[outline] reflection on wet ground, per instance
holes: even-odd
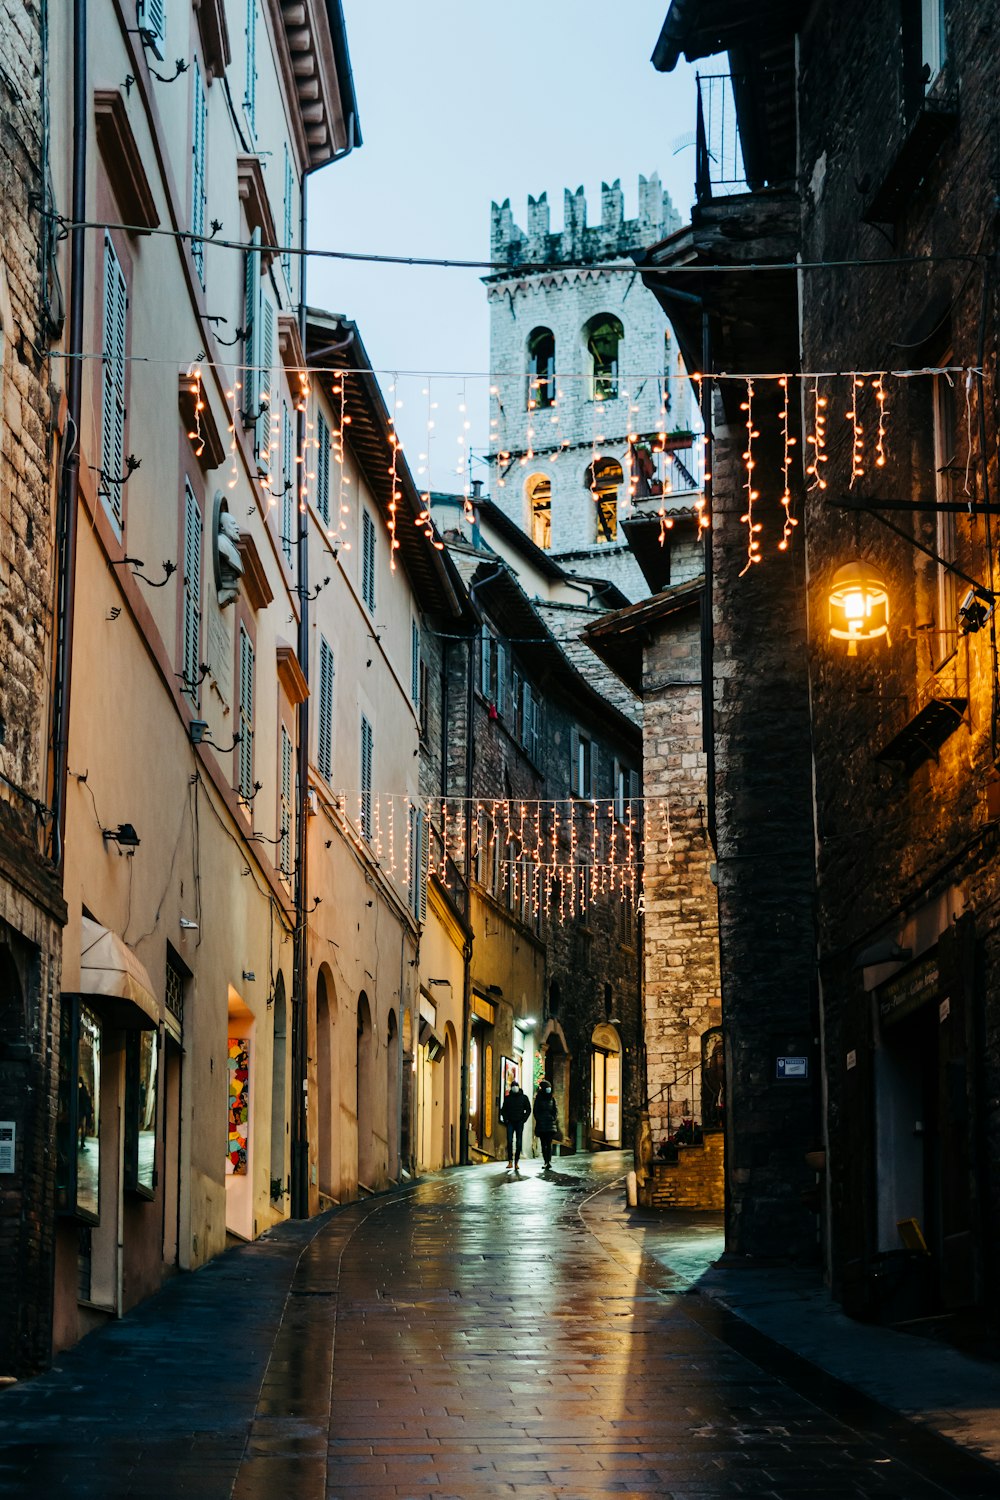
[[[293,1226],[169,1287],[150,1307],[62,1358],[63,1371],[0,1397],[0,1495],[190,1496],[250,1500],[330,1500],[335,1497],[656,1495],[688,1500],[884,1497],[891,1500],[997,1495],[994,1479],[897,1419],[895,1428],[858,1396],[838,1411],[838,1391],[816,1385],[804,1365],[696,1294],[697,1273],[719,1249],[717,1220],[677,1234],[675,1265],[649,1253],[622,1213],[619,1180],[628,1163],[620,1153],[560,1159],[550,1172],[531,1161],[516,1175],[497,1164],[450,1172],[335,1214],[322,1226]]]

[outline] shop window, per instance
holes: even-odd
[[[591,493],[595,508],[595,539],[600,545],[617,541],[619,490],[624,481],[621,465],[615,459],[606,458],[598,460],[587,468],[586,483]]]
[[[599,314],[586,324],[584,330],[584,342],[589,361],[589,396],[591,400],[600,401],[617,398],[618,393],[619,361],[619,349],[624,336],[623,325],[616,316],[608,314]]]
[[[701,1040],[702,1067],[701,1072],[701,1121],[703,1129],[721,1129],[724,1123],[725,1107],[725,1071],[723,1033],[721,1028],[712,1028],[704,1033]]]
[[[547,475],[537,474],[528,479],[526,489],[530,518],[532,540],[542,549],[549,550],[552,544],[551,528],[552,514],[551,481]]]
[[[61,1018],[59,1094],[57,1121],[57,1206],[60,1212],[97,1223],[100,1210],[100,1132],[102,1036],[99,1016],[77,996],[64,996]]]
[[[551,330],[545,327],[536,327],[529,336],[527,345],[528,361],[528,380],[527,401],[528,407],[551,407],[555,401],[555,339]]]
[[[129,1031],[126,1035],[126,1068],[124,1166],[124,1184],[127,1189],[151,1198],[156,1184],[156,1142],[158,1075],[158,1034],[155,1030]]]
[[[228,1041],[228,1136],[226,1166],[226,1176],[246,1176],[248,1171],[250,1104],[249,1040],[230,1037]]]

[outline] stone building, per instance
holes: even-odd
[[[760,378],[716,383],[713,537],[715,748],[724,1026],[730,1031],[731,1108],[740,1175],[730,1169],[732,1249],[807,1251],[817,1222],[830,1281],[850,1310],[889,1319],[998,1306],[995,1242],[1000,1222],[996,940],[996,731],[993,509],[998,484],[992,387],[997,363],[992,204],[981,192],[996,121],[997,17],[977,3],[801,8],[766,1],[724,7],[746,181],[732,197],[707,139],[691,230],[654,249],[651,264],[688,266],[683,287],[702,296],[715,342],[716,368]],[[653,59],[659,68],[720,50],[720,6],[672,4]],[[761,565],[746,567],[746,403],[752,399]],[[787,474],[798,527],[784,552],[781,496]],[[764,374],[788,378],[792,463],[783,436],[783,388]],[[747,260],[757,269],[697,277],[697,268]],[[701,341],[700,317],[678,327],[682,349]],[[823,1097],[814,1084],[822,1047]]]
[[[467,596],[470,633],[427,643],[438,656],[428,675],[429,713],[446,738],[437,758],[445,779],[429,818],[438,837],[446,815],[456,864],[469,870],[468,926],[471,932],[466,1102],[471,1160],[492,1160],[506,1149],[497,1113],[511,1068],[532,1092],[543,1073],[553,1081],[567,1150],[630,1144],[643,1094],[636,918],[641,737],[635,696],[584,647],[575,647],[581,617],[594,621],[622,596],[610,585],[569,575],[486,499],[478,500],[472,525],[464,519],[462,497],[433,496],[433,512]],[[559,638],[552,624],[568,619],[573,640]]]
[[[620,181],[602,187],[600,224],[589,226],[583,188],[564,194],[564,229],[552,233],[547,195],[528,200],[528,231],[516,226],[509,200],[491,209],[491,261],[506,268],[485,278],[490,311],[491,424],[489,489],[495,504],[568,571],[605,577],[632,600],[647,592],[643,576],[626,544],[621,524],[641,496],[695,491],[700,477],[701,449],[694,439],[700,428],[695,401],[666,314],[625,269],[631,255],[679,228],[680,220],[656,173],[639,179],[639,216],[626,220]]]
[[[5,232],[0,250],[0,776],[0,1284],[0,1375],[23,1375],[45,1362],[50,1351],[55,1202],[55,1166],[52,1146],[56,1114],[61,930],[65,915],[56,860],[48,761],[49,706],[53,645],[53,595],[55,532],[53,477],[59,440],[55,430],[55,393],[48,351],[62,324],[62,306],[52,271],[53,237],[40,210],[49,203],[46,179],[47,138],[41,86],[46,48],[37,5],[10,7],[0,33],[0,62],[6,86],[0,99],[0,177],[5,208]]]

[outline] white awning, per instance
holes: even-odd
[[[85,916],[82,921],[80,992],[98,1001],[98,1009],[106,1012],[109,1020],[120,1025],[156,1029],[161,1017],[161,1009],[145,966],[117,934]]]

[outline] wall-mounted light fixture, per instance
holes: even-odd
[[[199,923],[181,916],[179,920],[179,925],[182,931],[197,931],[199,928]]]
[[[255,982],[255,972],[252,970],[242,970],[242,977],[245,982]]]
[[[207,721],[195,719],[189,722],[188,728],[190,743],[195,746],[203,744],[213,747],[223,753],[230,753],[242,740],[242,733],[238,731],[229,747],[218,746],[211,738]]]
[[[102,829],[102,836],[106,842],[116,842],[121,848],[137,848],[140,844],[140,839],[132,823],[121,823],[114,829]]]
[[[888,637],[890,608],[888,589],[882,576],[873,565],[858,558],[840,567],[833,577],[829,597],[830,638],[848,641],[847,656],[856,656],[858,642]]]

